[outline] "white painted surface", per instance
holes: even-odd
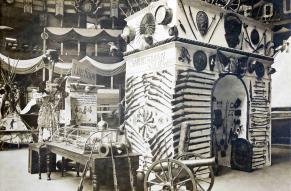
[[[275,58],[272,67],[276,69],[276,73],[272,75],[272,107],[291,107],[291,51],[289,46],[289,51],[279,52]],[[291,43],[291,36],[287,42]]]
[[[155,24],[155,31],[153,35],[152,35],[154,43],[167,39],[171,37],[168,32],[171,27],[177,26],[178,32],[178,37],[189,39],[224,47],[229,47],[225,39],[224,18],[225,15],[231,12],[224,9],[199,0],[182,0],[187,17],[185,16],[180,0],[174,0],[168,1],[164,0],[160,0],[152,3],[147,7],[126,18],[127,24],[131,29],[134,29],[135,33],[135,38],[127,47],[127,51],[131,51],[134,49],[138,49],[143,50],[148,45],[144,39],[144,35],[140,35],[140,23],[146,13],[150,13],[155,16],[156,11],[159,6],[164,5],[172,9],[173,15],[172,21],[166,25],[161,25]],[[254,28],[257,29],[260,35],[260,41],[263,42],[263,34],[266,29],[266,42],[271,41],[273,35],[270,26],[249,18],[246,18],[240,15],[236,15],[241,19],[242,23],[248,25],[247,30],[248,35],[250,36],[251,32]],[[202,36],[199,31],[195,29],[193,22],[190,16],[190,12],[189,7],[190,7],[195,25],[197,25],[196,18],[198,11],[203,11],[207,14],[209,21],[209,27],[215,15],[213,23],[206,35]],[[239,34],[240,43],[234,48],[239,50],[242,46],[242,50],[248,52],[253,53],[254,51],[245,41],[240,39],[247,38],[247,36],[242,25],[240,36]],[[182,30],[181,31],[180,23],[181,22],[185,29],[186,33]],[[262,49],[255,54],[264,54],[264,49]],[[257,48],[257,45],[252,44],[253,48]],[[221,13],[223,13],[223,17],[219,19]],[[188,17],[189,22],[191,26],[190,27],[188,23],[187,19]],[[218,26],[215,28],[216,24]],[[193,36],[192,29],[194,33]],[[194,34],[196,37],[195,39]]]

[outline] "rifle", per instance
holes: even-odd
[[[83,182],[86,176],[87,171],[89,164],[90,160],[91,162],[93,152],[93,148],[92,147],[88,160],[86,162],[83,172],[81,178],[77,191],[82,191],[83,189]]]
[[[129,154],[129,150],[127,146],[126,145],[127,156],[129,168],[129,173],[130,181],[131,191],[135,191],[135,189],[133,181],[134,181],[133,178],[132,170],[131,161]]]
[[[110,148],[111,154],[112,163],[113,173],[114,187],[115,191],[119,191],[118,187],[117,178],[116,169],[115,162],[113,154],[113,151],[112,142],[110,143],[111,145],[111,150]]]

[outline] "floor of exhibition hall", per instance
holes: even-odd
[[[215,177],[213,191],[257,191],[274,190],[287,191],[291,190],[291,183],[290,179],[291,175],[291,147],[289,146],[273,145],[272,150],[272,166],[257,170],[250,173],[240,171],[232,170],[228,168],[224,168],[220,171],[220,175]],[[29,191],[33,190],[42,191],[52,191],[62,189],[62,191],[72,191],[77,189],[81,177],[76,177],[76,172],[66,172],[64,177],[61,177],[61,172],[56,172],[51,174],[52,180],[47,182],[45,173],[42,174],[42,179],[38,181],[38,174],[29,174],[27,169],[28,165],[28,148],[23,148],[21,149],[16,149],[1,151],[0,156],[1,167],[0,174],[0,191]],[[83,191],[89,191],[92,189],[92,185],[88,175],[88,176],[85,182]]]

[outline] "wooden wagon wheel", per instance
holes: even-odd
[[[195,167],[191,169],[193,173],[196,184],[196,190],[199,191],[209,191],[212,189],[214,182],[214,174],[213,170],[211,166],[201,166],[199,167]],[[188,160],[190,159],[197,160],[205,158],[198,154],[192,153],[186,153],[182,154],[175,158],[178,160]]]
[[[226,9],[233,10],[231,11],[237,12],[239,9],[241,2],[241,0],[207,0],[208,3],[219,5],[225,8]]]
[[[179,161],[174,159],[163,159],[153,163],[149,168],[145,176],[144,181],[144,190],[147,191],[182,191],[196,191],[196,187],[194,177],[191,170],[185,165]]]
[[[239,10],[240,4],[240,0],[227,0],[225,3],[224,7],[227,9],[231,10],[235,12],[237,12]]]

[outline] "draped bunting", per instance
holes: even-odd
[[[95,69],[95,73],[102,76],[113,76],[121,73],[125,71],[125,61],[117,62],[119,63],[109,64],[104,64],[97,61],[87,56],[84,57],[84,58],[80,60],[80,62],[85,63],[90,63]]]
[[[72,63],[63,63],[59,62],[55,64],[54,72],[58,74],[69,74],[72,67]],[[48,68],[47,66],[46,68]]]
[[[26,74],[33,73],[44,67],[44,63],[42,59],[43,57],[44,56],[40,56],[32,59],[24,60],[18,60],[9,58],[6,56],[0,53],[1,67],[2,68],[6,70],[8,70],[11,68],[12,68],[16,67],[15,72],[17,74]]]
[[[47,29],[46,27],[47,31],[55,35],[61,36],[66,34],[70,32],[70,30],[71,32],[73,28],[67,28],[53,27],[47,27]]]
[[[92,38],[96,37],[97,38],[98,36],[105,35],[110,41],[115,40],[121,34],[121,30],[100,29],[95,29],[75,28],[66,28],[52,27],[48,27],[46,28],[48,32],[50,37],[53,37],[53,40],[61,41],[62,40],[68,40],[75,39],[81,41],[85,41],[92,42]]]
[[[1,67],[2,68],[6,70],[8,70],[12,67],[16,67],[15,72],[17,74],[26,74],[33,73],[43,68],[48,68],[48,67],[43,61],[43,56],[40,56],[32,59],[24,60],[18,60],[9,58],[6,56],[0,53]],[[75,61],[81,63],[79,64],[85,63],[89,63],[93,68],[96,74],[104,76],[111,76],[119,74],[125,71],[125,61],[123,61],[116,63],[110,64],[106,64],[96,61],[93,59],[87,56],[86,56],[78,61]],[[72,63],[63,63],[59,62],[55,64],[54,72],[60,74],[69,74],[72,67]]]

